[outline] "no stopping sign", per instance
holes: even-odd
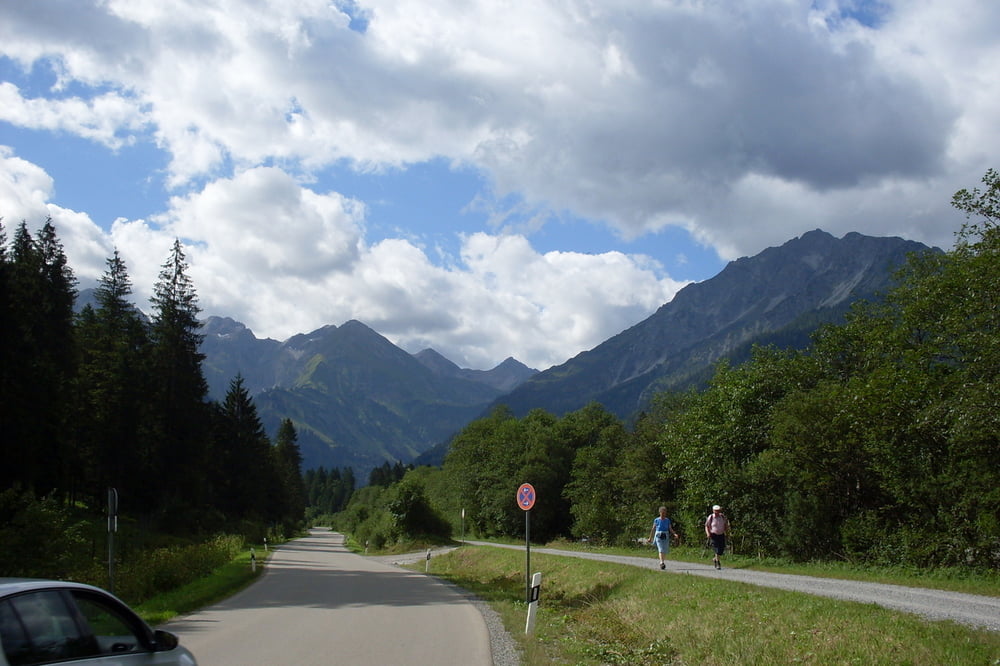
[[[528,483],[524,483],[519,488],[517,492],[517,502],[519,507],[523,510],[528,511],[533,507],[536,497],[535,490],[532,485]]]

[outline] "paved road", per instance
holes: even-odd
[[[179,636],[182,644],[193,652],[201,666],[326,665],[333,663],[432,665],[449,664],[492,665],[489,637],[483,617],[474,605],[458,591],[434,578],[349,553],[343,546],[343,536],[324,530],[311,530],[310,536],[290,542],[273,551],[262,578],[245,590],[219,604],[171,622],[167,628]]]
[[[844,600],[876,604],[892,609],[917,614],[932,620],[951,620],[964,624],[1000,632],[1000,598],[970,594],[884,584],[822,578],[727,568],[717,571],[711,565],[667,560],[667,570],[676,573],[684,573],[802,592]],[[652,548],[649,557],[634,557],[531,547],[532,552],[608,561],[656,569],[659,563]],[[468,542],[473,545],[503,547],[524,551],[524,546],[510,546],[484,542]]]

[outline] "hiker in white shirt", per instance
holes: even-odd
[[[724,553],[726,545],[726,537],[729,531],[729,521],[722,512],[721,506],[715,504],[712,508],[712,513],[707,518],[705,522],[705,527],[706,537],[710,540],[714,553],[713,562],[716,569],[721,569],[721,565],[720,556]]]

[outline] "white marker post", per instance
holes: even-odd
[[[536,619],[541,580],[542,576],[541,572],[536,572],[532,576],[527,618],[525,631],[526,635],[531,634],[534,630]]]
[[[114,594],[115,586],[115,564],[114,535],[117,531],[118,527],[118,508],[119,498],[117,489],[113,487],[108,487],[108,559],[109,581],[109,590]]]

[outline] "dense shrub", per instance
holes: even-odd
[[[242,536],[221,535],[202,543],[140,552],[117,568],[115,592],[129,603],[139,603],[156,595],[174,589],[211,573],[237,556],[246,545]]]
[[[10,576],[48,578],[69,578],[80,569],[82,555],[89,553],[83,524],[73,520],[68,510],[52,498],[36,499],[32,493],[15,488],[11,488],[0,493],[0,542],[3,546],[0,550],[0,576]]]

